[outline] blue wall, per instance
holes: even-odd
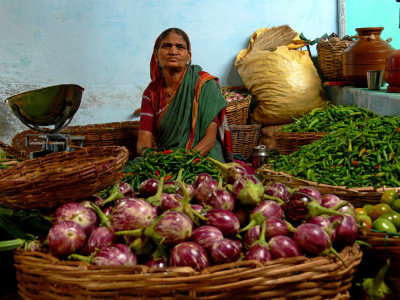
[[[381,38],[385,40],[392,37],[391,45],[396,49],[400,49],[400,30],[399,26],[400,20],[400,3],[395,0],[346,0],[346,31],[348,35],[357,35],[356,28],[371,27],[385,27],[381,34]]]
[[[188,33],[192,43],[193,63],[201,65],[208,72],[219,77],[223,86],[242,85],[241,80],[234,66],[234,61],[239,51],[247,46],[251,34],[257,29],[287,24],[299,33],[313,39],[326,33],[337,32],[337,5],[335,0],[206,0],[200,1],[161,0],[0,0],[0,100],[20,92],[61,83],[76,83],[85,88],[80,108],[72,120],[71,125],[80,125],[132,120],[131,113],[140,106],[141,95],[149,80],[149,61],[154,41],[160,32],[169,27],[180,27]],[[3,100],[0,105],[0,141],[9,142],[16,132],[27,129],[11,112]],[[311,51],[316,55],[315,46]]]

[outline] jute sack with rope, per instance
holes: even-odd
[[[293,122],[293,118],[309,112],[316,107],[324,107],[327,100],[322,87],[321,80],[308,52],[299,50],[304,44],[296,31],[285,25],[277,27],[259,29],[253,33],[247,49],[241,50],[235,59],[235,65],[245,86],[257,100],[257,106],[251,116],[254,122],[266,125],[288,123]]]

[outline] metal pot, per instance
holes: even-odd
[[[265,145],[257,145],[259,146],[255,146],[252,151],[252,167],[256,169],[260,167],[264,164],[266,163],[267,158],[269,150]]]

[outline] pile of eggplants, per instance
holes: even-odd
[[[127,183],[121,181],[111,188],[107,198],[94,195],[84,201],[67,203],[60,206],[51,215],[52,225],[46,235],[25,241],[23,246],[26,250],[47,252],[62,260],[80,260],[95,265],[145,265],[151,268],[161,268],[179,266],[188,266],[198,271],[213,265],[235,262],[241,260],[255,260],[266,262],[274,259],[305,255],[309,257],[331,254],[336,255],[340,260],[340,250],[346,246],[352,246],[355,242],[358,230],[354,215],[354,207],[349,203],[332,194],[322,195],[315,189],[307,186],[290,189],[278,181],[264,184],[253,174],[249,174],[244,166],[234,163],[221,163],[211,159],[206,159],[221,170],[222,175],[217,181],[208,173],[198,174],[192,183],[186,183],[177,176],[178,180],[167,180],[163,177],[159,178],[151,178],[141,182],[139,188],[135,189]]]

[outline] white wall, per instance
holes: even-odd
[[[17,132],[27,129],[12,113],[3,100],[20,92],[61,83],[76,83],[85,88],[80,108],[72,120],[71,125],[80,125],[132,120],[131,113],[140,106],[141,95],[149,81],[149,62],[155,39],[165,28],[178,27],[187,32],[192,42],[193,63],[201,65],[208,72],[219,77],[223,86],[242,85],[241,80],[234,66],[234,61],[238,52],[246,47],[252,33],[259,28],[277,26],[286,24],[312,40],[326,33],[337,32],[337,6],[335,0],[205,0],[201,1],[169,0],[35,0],[0,0],[0,118],[0,141],[8,143]],[[314,46],[311,51],[316,55]]]

